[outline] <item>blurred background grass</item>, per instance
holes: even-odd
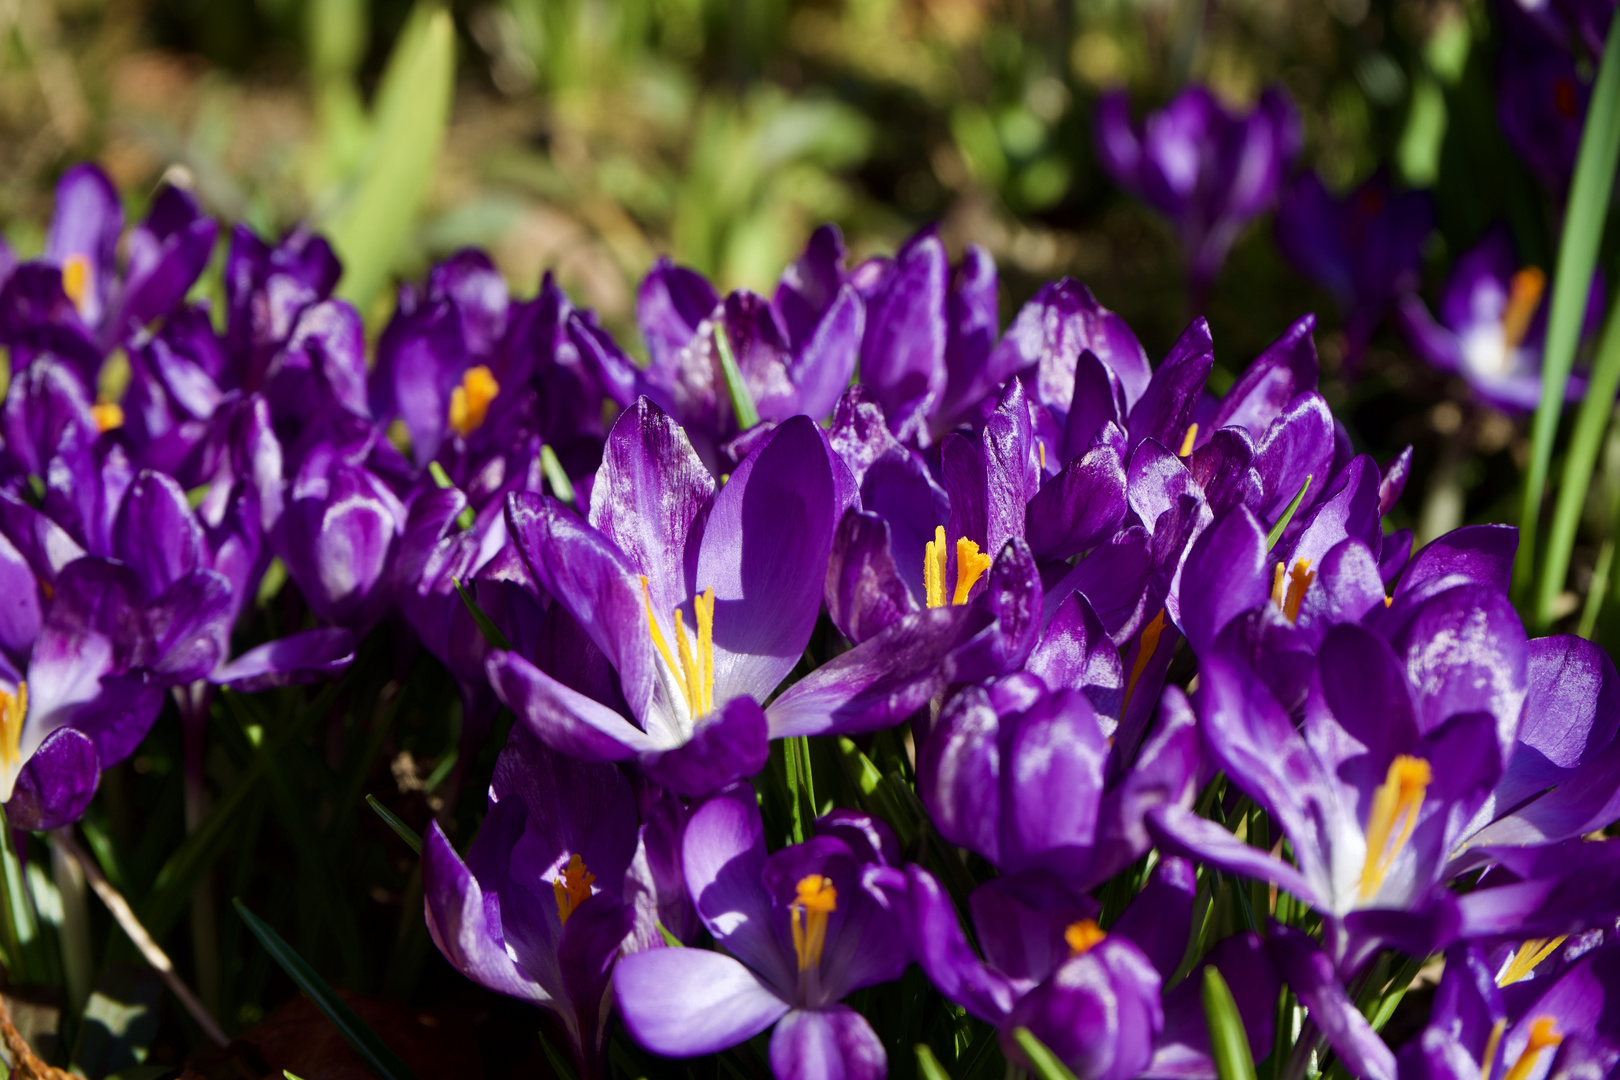
[[[1230,0],[539,0],[453,2],[457,60],[454,104],[420,219],[394,262],[403,275],[466,243],[489,247],[520,293],[534,291],[545,268],[618,331],[629,326],[636,283],[658,253],[669,253],[731,287],[766,288],[819,220],[837,220],[857,255],[890,250],[918,225],[938,219],[953,250],[970,240],[988,246],[1002,268],[1009,310],[1046,278],[1072,273],[1133,322],[1153,354],[1165,348],[1188,318],[1172,236],[1160,221],[1116,193],[1093,161],[1089,115],[1101,89],[1126,84],[1139,108],[1161,103],[1190,78],[1207,82],[1228,102],[1249,103],[1269,80],[1286,84],[1305,114],[1306,160],[1341,188],[1392,160],[1409,183],[1439,184],[1448,106],[1488,20],[1482,4],[1443,0]],[[25,250],[39,242],[56,173],[80,158],[100,159],[137,204],[168,166],[184,165],[215,212],[275,232],[302,218],[327,225],[366,146],[369,101],[413,6],[406,0],[11,0],[0,9],[0,228]],[[1226,366],[1238,367],[1298,312],[1327,305],[1280,264],[1263,227],[1238,246],[1209,310]],[[1475,174],[1463,200],[1448,199],[1447,236],[1467,243],[1498,208]]]

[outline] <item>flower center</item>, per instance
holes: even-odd
[[[99,432],[105,432],[123,426],[125,418],[123,408],[117,403],[96,403],[91,409],[92,420]]]
[[[1360,886],[1360,899],[1367,900],[1376,894],[1393,863],[1412,835],[1427,787],[1432,781],[1431,766],[1426,760],[1407,755],[1398,755],[1390,765],[1385,782],[1375,791],[1366,825],[1367,846]]]
[[[1552,1017],[1543,1015],[1533,1020],[1526,1047],[1499,1080],[1523,1080],[1533,1070],[1542,1050],[1560,1045],[1564,1036],[1557,1031]],[[1486,1045],[1480,1073],[1481,1080],[1490,1080],[1493,1063],[1506,1023],[1504,1018],[1494,1024]]]
[[[647,576],[640,577],[652,640],[688,708],[689,717],[695,719],[713,710],[714,669],[713,652],[714,591],[712,587],[694,597],[693,604],[697,625],[697,640],[695,653],[685,631],[682,611],[677,607],[673,612],[676,652],[672,653],[652,610]]]
[[[819,966],[825,943],[827,922],[837,905],[837,893],[830,878],[817,874],[811,874],[799,880],[796,886],[796,897],[791,907],[791,930],[799,971],[804,972]]]
[[[63,289],[82,317],[90,296],[93,283],[93,268],[88,258],[81,254],[70,254],[63,261],[61,269]]]
[[[478,365],[469,369],[463,374],[461,384],[452,389],[448,417],[450,426],[459,436],[466,437],[481,426],[486,420],[490,404],[499,393],[500,387],[488,366]]]
[[[956,540],[956,581],[950,604],[954,606],[965,604],[972,588],[992,564],[992,557],[981,553],[976,542],[963,537]],[[944,526],[936,526],[935,539],[926,544],[924,565],[926,604],[929,609],[946,606],[945,590],[946,584],[948,551]]]
[[[1276,564],[1273,581],[1271,600],[1288,620],[1290,624],[1296,623],[1306,591],[1312,583],[1316,575],[1310,571],[1310,560],[1302,558],[1296,561],[1292,571],[1287,570],[1285,562],[1280,561]]]
[[[1108,936],[1093,919],[1082,919],[1070,924],[1066,929],[1064,935],[1065,942],[1069,945],[1072,957],[1077,957],[1085,954]]]
[[[1538,307],[1546,286],[1546,276],[1538,267],[1530,266],[1517,271],[1510,280],[1508,296],[1501,317],[1501,325],[1504,342],[1504,352],[1510,352],[1522,342]]]
[[[1563,935],[1550,939],[1534,939],[1523,942],[1500,973],[1497,979],[1498,986],[1506,986],[1528,978],[1536,966],[1554,952],[1566,939],[1568,935]]]
[[[571,855],[558,878],[552,882],[561,924],[565,925],[574,911],[592,895],[591,886],[597,878],[588,871],[581,856],[576,853]]]

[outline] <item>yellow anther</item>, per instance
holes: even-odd
[[[1549,939],[1534,939],[1523,942],[1496,980],[1499,986],[1506,986],[1530,977],[1536,967],[1564,943],[1568,935],[1564,935]]]
[[[119,404],[109,402],[95,404],[91,409],[92,419],[98,431],[105,432],[123,426],[125,418],[123,410]]]
[[[943,526],[936,526],[935,539],[925,545],[924,570],[925,604],[930,609],[946,606],[946,587],[949,551]],[[994,562],[989,555],[981,553],[976,542],[963,537],[956,541],[956,582],[949,603],[959,606],[966,603],[973,587]]]
[[[1043,475],[1046,470],[1047,457],[1044,445],[1044,442],[1038,440],[1037,445],[1040,471]]]
[[[791,928],[793,941],[798,960],[798,970],[804,972],[819,965],[825,943],[827,922],[837,905],[837,893],[830,878],[817,874],[811,874],[799,880],[796,886],[796,898],[791,908]]]
[[[28,689],[25,681],[17,683],[15,695],[0,689],[0,769],[10,772],[21,766],[20,742],[23,724],[28,710]]]
[[[1281,611],[1291,624],[1296,622],[1306,591],[1312,583],[1316,575],[1310,571],[1311,560],[1301,558],[1296,561],[1292,571],[1288,571],[1284,562],[1279,561],[1274,570],[1271,598],[1274,605]]]
[[[1138,652],[1132,665],[1121,707],[1122,711],[1128,706],[1136,684],[1156,650],[1158,642],[1164,628],[1165,609],[1161,609],[1144,627],[1141,632]]]
[[[1542,1050],[1560,1045],[1563,1040],[1563,1035],[1557,1031],[1552,1016],[1538,1016],[1533,1021],[1526,1046],[1509,1070],[1503,1075],[1502,1080],[1523,1080],[1533,1070]]]
[[[1185,434],[1178,453],[1178,457],[1185,458],[1192,453],[1200,426],[1195,422],[1190,425]]]
[[[1538,307],[1546,286],[1546,276],[1539,268],[1531,266],[1518,271],[1510,281],[1508,297],[1501,316],[1501,325],[1506,349],[1511,350],[1522,342]]]
[[[1387,608],[1392,606],[1394,598],[1391,594],[1384,597],[1384,606]]]
[[[652,610],[647,576],[640,577],[649,629],[655,648],[667,667],[692,720],[704,715],[713,710],[714,663],[713,658],[713,628],[715,605],[714,591],[712,587],[693,598],[693,605],[697,626],[697,641],[695,651],[686,633],[682,611],[677,607],[673,613],[676,651],[672,652]]]
[[[63,290],[82,316],[92,292],[93,282],[93,268],[89,259],[81,254],[70,254],[63,261],[61,269]]]
[[[1367,846],[1360,886],[1360,895],[1363,900],[1371,899],[1377,892],[1393,863],[1412,835],[1427,787],[1432,781],[1432,770],[1428,761],[1408,755],[1398,755],[1390,765],[1385,781],[1374,793],[1366,825]]]
[[[484,423],[491,403],[499,393],[500,388],[488,366],[479,365],[469,369],[464,373],[460,384],[452,390],[448,417],[450,426],[456,433],[464,437],[476,430]]]
[[[1481,1080],[1490,1080],[1490,1076],[1496,1054],[1506,1027],[1506,1018],[1495,1021],[1488,1037],[1481,1063]]]
[[[576,909],[592,895],[591,887],[596,879],[587,869],[581,856],[576,853],[571,855],[561,873],[552,883],[561,923],[565,924]]]
[[[1072,956],[1079,956],[1084,954],[1106,938],[1107,934],[1092,919],[1083,919],[1070,924],[1066,929],[1064,935],[1065,942],[1070,946]]]

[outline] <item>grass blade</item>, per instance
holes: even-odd
[[[1243,1023],[1228,985],[1212,963],[1204,967],[1202,1002],[1210,1038],[1211,1050],[1219,1080],[1255,1080],[1256,1073]]]
[[[421,837],[396,815],[386,808],[372,794],[367,794],[364,799],[371,808],[416,854],[421,855]]]
[[[507,651],[512,650],[512,645],[502,632],[482,610],[458,580],[452,578],[453,584],[486,641],[495,648]]]
[[[1544,627],[1552,620],[1552,607],[1563,586],[1582,511],[1593,481],[1593,473],[1620,384],[1620,308],[1612,307],[1602,335],[1585,397],[1579,408],[1564,463],[1549,533],[1534,615],[1538,625]]]
[[[336,293],[364,311],[376,295],[412,229],[442,147],[452,101],[456,40],[449,11],[419,2],[390,57],[377,94],[371,142],[345,201],[323,227],[345,267]]]
[[[1568,380],[1572,369],[1620,152],[1620,18],[1611,24],[1591,98],[1566,207],[1555,272],[1543,356],[1541,395],[1532,426],[1532,446],[1521,518],[1520,543],[1514,569],[1515,595],[1526,598],[1534,579],[1535,586],[1530,620],[1535,627],[1544,626],[1564,582],[1573,535],[1571,524],[1567,541],[1557,529],[1550,539],[1542,573],[1536,578],[1537,533],[1540,511]],[[1566,467],[1564,481],[1566,492],[1574,476],[1578,495],[1584,495],[1590,465],[1583,476]],[[1595,396],[1595,388],[1586,395],[1589,402]]]
[[[331,988],[270,926],[255,916],[238,897],[232,901],[244,923],[288,976],[332,1022],[351,1045],[385,1080],[415,1080],[414,1074],[398,1057]]]
[[[714,323],[714,336],[724,380],[740,431],[747,431],[761,422],[758,411],[738,366],[722,321]]]
[[[1267,551],[1275,546],[1284,531],[1301,504],[1313,480],[1313,476],[1308,474],[1302,486],[1276,523],[1272,527],[1267,536]]]
[[[1014,1040],[1031,1062],[1033,1075],[1040,1080],[1077,1080],[1075,1074],[1067,1068],[1057,1056],[1047,1047],[1026,1027],[1017,1027],[1014,1032]]]
[[[950,1076],[927,1045],[919,1043],[915,1047],[919,1076],[924,1080],[951,1080]]]

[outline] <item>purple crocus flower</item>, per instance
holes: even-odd
[[[1260,675],[1217,651],[1201,658],[1197,703],[1209,753],[1235,783],[1267,811],[1289,837],[1299,869],[1243,845],[1220,827],[1173,805],[1154,809],[1149,819],[1172,850],[1191,851],[1229,872],[1269,878],[1323,913],[1329,954],[1343,975],[1353,974],[1381,941],[1419,953],[1446,943],[1461,921],[1442,887],[1445,860],[1498,783],[1517,736],[1526,690],[1527,649],[1521,624],[1502,591],[1463,583],[1422,600],[1373,608],[1372,628],[1348,623],[1331,628],[1318,649],[1299,728]]]
[[[862,335],[864,312],[861,296],[846,282],[845,249],[837,227],[825,224],[812,235],[799,259],[787,268],[771,300],[743,290],[722,298],[701,275],[662,258],[648,274],[638,292],[637,315],[652,361],[638,381],[642,391],[679,420],[706,461],[740,431],[722,375],[717,335],[723,332],[746,387],[763,422],[779,422],[800,413],[819,420],[827,415],[850,380]]]
[[[612,765],[588,762],[553,752],[520,727],[514,730],[497,760],[489,792],[489,812],[465,858],[458,855],[436,821],[422,838],[424,905],[429,933],[445,958],[463,974],[486,987],[556,1013],[584,1077],[602,1076],[601,1056],[611,1003],[610,977],[620,954],[656,942],[662,898],[652,864],[666,860],[666,853],[649,850],[660,842],[657,827],[638,825],[637,800],[624,774]]]
[[[1495,5],[1502,31],[1496,63],[1497,118],[1513,150],[1554,197],[1562,199],[1572,176],[1592,90],[1590,70],[1601,55],[1613,5],[1602,2],[1543,3],[1533,6],[1505,0]],[[1583,74],[1581,61],[1590,65]]]
[[[302,228],[296,229],[272,247],[242,224],[233,230],[225,265],[226,346],[232,362],[223,387],[256,390],[263,385],[271,358],[289,340],[302,310],[329,297],[341,274],[341,266],[325,239]]]
[[[691,815],[682,842],[687,888],[700,917],[724,952],[693,948],[653,949],[622,958],[614,973],[614,987],[628,1030],[640,1045],[665,1056],[684,1057],[720,1052],[774,1026],[769,1053],[772,1072],[781,1080],[878,1080],[886,1074],[886,1051],[864,1017],[838,1002],[852,991],[898,978],[909,962],[905,873],[887,863],[881,847],[845,842],[848,832],[883,833],[877,821],[864,830],[838,829],[767,855],[759,809],[752,789],[742,785],[713,796]]]
[[[937,691],[939,661],[954,640],[947,634],[964,616],[942,611],[923,628],[907,625],[845,653],[761,707],[799,660],[818,615],[834,523],[848,490],[824,437],[808,418],[793,417],[766,435],[719,490],[678,426],[645,398],[620,417],[611,434],[593,492],[588,524],[550,498],[520,492],[507,498],[508,529],[535,580],[571,617],[583,656],[597,658],[568,672],[547,673],[516,652],[499,652],[488,660],[489,677],[501,699],[557,749],[596,760],[636,759],[657,782],[687,794],[704,794],[763,766],[768,738],[856,730],[893,724]],[[587,693],[568,684],[593,666],[603,672],[603,685]]]
[[[1484,402],[1513,413],[1532,412],[1540,398],[1542,346],[1546,331],[1547,276],[1537,267],[1519,267],[1506,230],[1493,230],[1482,242],[1457,260],[1441,298],[1439,324],[1434,321],[1424,303],[1412,293],[1401,297],[1395,317],[1415,352],[1439,371],[1462,376]],[[1594,274],[1585,317],[1584,334],[1594,333],[1602,319],[1604,300],[1602,274]],[[1572,377],[1565,397],[1573,402],[1585,394],[1585,378]]]
[[[1096,148],[1104,168],[1119,185],[1173,221],[1187,262],[1196,301],[1201,301],[1243,227],[1274,204],[1285,173],[1299,151],[1302,138],[1298,113],[1285,90],[1269,86],[1251,111],[1241,115],[1225,108],[1206,87],[1192,84],[1160,111],[1148,117],[1139,131],[1130,124],[1128,98],[1122,89],[1105,94],[1097,109]]]
[[[1606,1075],[1620,1059],[1620,945],[1602,932],[1594,932],[1562,949],[1563,942],[1522,942],[1491,951],[1473,944],[1450,949],[1426,1028],[1403,1047],[1397,1059],[1400,1080],[1467,1080],[1495,1075],[1505,1077]],[[1505,961],[1493,962],[1493,953],[1507,953]]]
[[[1357,361],[1388,308],[1398,296],[1415,288],[1422,251],[1434,221],[1433,202],[1425,191],[1393,191],[1386,176],[1379,172],[1342,198],[1331,195],[1315,172],[1303,175],[1284,192],[1275,219],[1276,242],[1293,265],[1335,297],[1346,319],[1347,363]]]

